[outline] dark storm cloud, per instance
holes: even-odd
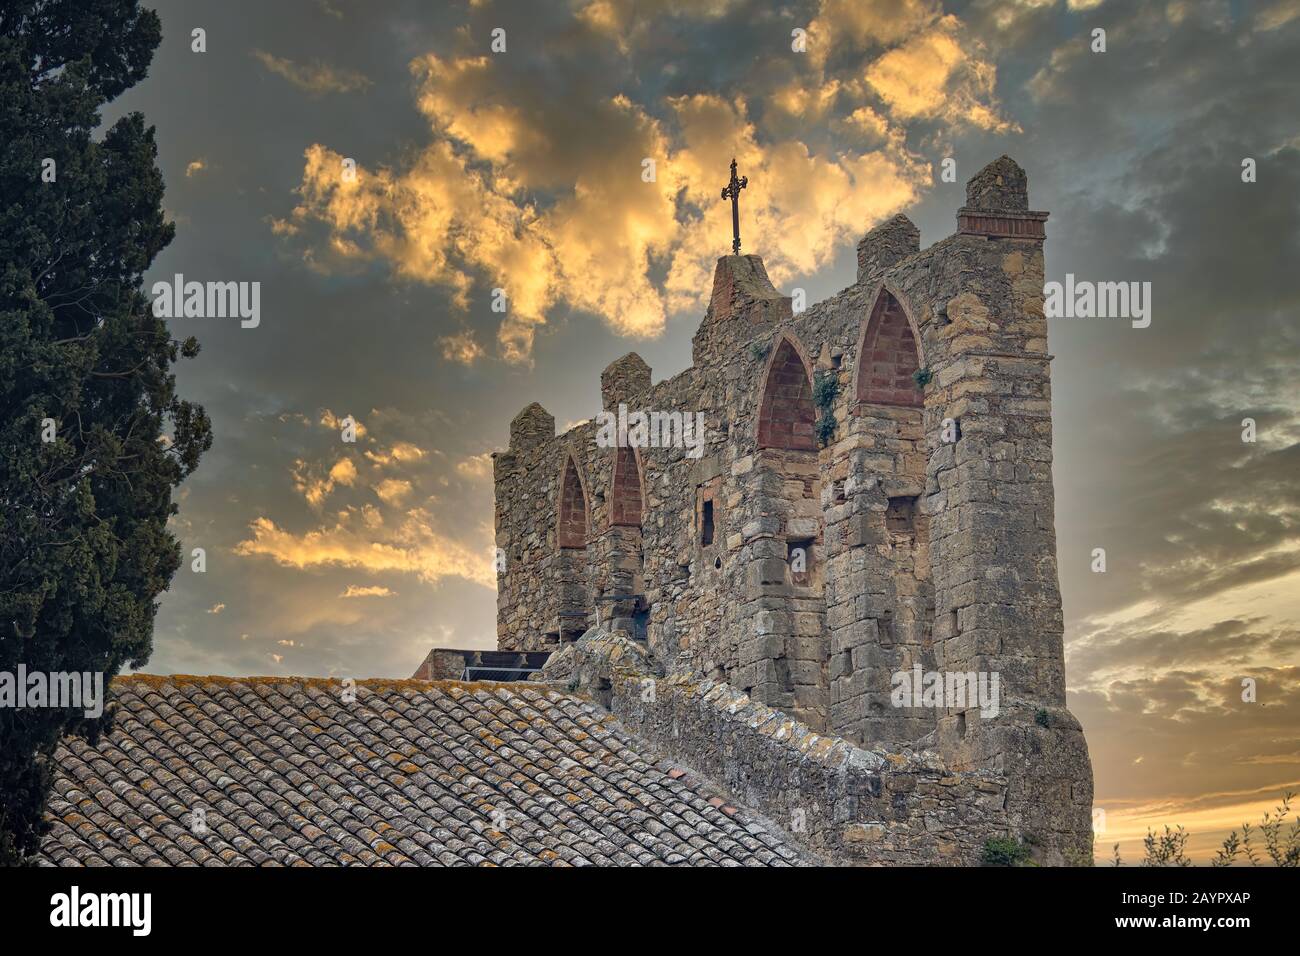
[[[1294,607],[1264,603],[1247,619],[1210,618],[1198,601],[1235,599],[1239,589],[1275,582],[1284,593],[1300,567],[1300,407],[1293,379],[1300,356],[1300,287],[1293,268],[1300,252],[1300,169],[1293,109],[1300,87],[1294,68],[1297,23],[1261,33],[1250,16],[1226,17],[1227,7],[1105,4],[1068,24],[1059,6],[1020,19],[1000,65],[1003,75],[1027,77],[1023,98],[1000,91],[1026,132],[1026,145],[1014,153],[1029,170],[1033,205],[1051,210],[1046,278],[1152,282],[1153,322],[1146,330],[1115,320],[1052,320],[1058,529],[1070,651],[1071,704],[1092,741],[1099,804],[1168,802],[1173,823],[1204,794],[1209,805],[1228,806],[1257,790],[1276,793],[1300,777]],[[1267,707],[1240,703],[1241,676],[1256,676],[1267,689]],[[1107,29],[1108,52],[1088,52],[1088,29]],[[1249,155],[1258,162],[1259,182],[1241,182],[1241,160]],[[1257,420],[1258,443],[1242,444],[1242,418]],[[1094,547],[1107,549],[1107,573],[1089,570]]]
[[[1084,600],[1071,610],[1087,614],[1144,596],[1173,599],[1294,569],[1294,560],[1281,555],[1244,565],[1267,548],[1295,543],[1297,402],[1292,381],[1300,350],[1296,319],[1300,290],[1292,266],[1300,252],[1300,167],[1286,105],[1300,92],[1290,61],[1295,29],[1258,34],[1249,20],[1229,24],[1194,8],[1181,23],[1165,22],[1156,7],[1107,6],[1091,13],[1087,21],[1109,27],[1109,52],[1090,55],[1076,38],[1029,87],[1036,92],[1030,165],[1036,152],[1061,198],[1055,202],[1048,277],[1150,281],[1155,313],[1150,329],[1132,329],[1122,322],[1057,319],[1052,330],[1056,363],[1058,460],[1067,592]],[[1087,581],[1087,558],[1094,543],[1128,573],[1123,585]],[[1241,444],[1241,418],[1257,418],[1260,444]],[[1257,158],[1261,181],[1241,183],[1241,158]],[[1207,566],[1189,575],[1197,559]]]
[[[1162,629],[1157,615],[1142,631],[1140,640],[1132,640],[1132,629],[1142,628],[1142,621],[1124,628],[1108,627],[1098,628],[1079,641],[1072,650],[1071,665],[1091,676],[1093,685],[1109,675],[1124,675],[1140,670],[1182,668],[1195,666],[1218,665],[1231,668],[1254,667],[1259,661],[1273,658],[1293,647],[1300,634],[1299,630],[1273,631],[1267,627],[1266,618],[1234,619],[1219,621],[1209,627],[1187,631]]]

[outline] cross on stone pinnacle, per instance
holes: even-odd
[[[730,165],[730,180],[727,186],[722,189],[721,198],[725,200],[729,198],[732,204],[733,238],[733,255],[739,255],[741,245],[739,232],[738,211],[738,201],[740,190],[746,188],[748,183],[747,177],[737,178],[737,161],[733,158]]]

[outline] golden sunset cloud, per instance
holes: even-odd
[[[336,461],[324,476],[317,475],[313,466],[302,460],[295,460],[293,468],[293,478],[295,489],[314,507],[319,507],[337,486],[352,486],[357,478],[357,469],[350,459],[343,458]]]
[[[259,517],[250,524],[252,536],[240,542],[233,551],[240,556],[266,556],[284,566],[302,569],[327,566],[347,567],[370,572],[401,572],[415,575],[427,583],[434,584],[447,577],[457,577],[495,589],[496,579],[490,546],[491,530],[486,527],[480,529],[481,545],[472,546],[437,531],[431,514],[422,508],[405,512],[401,522],[377,540],[371,535],[339,524],[296,535],[279,527],[269,518]]]
[[[394,597],[398,593],[384,586],[367,586],[349,585],[344,591],[340,593],[338,597],[349,599],[363,597]]]
[[[363,454],[376,467],[384,467],[402,463],[420,461],[426,456],[426,452],[412,442],[397,441],[387,451],[367,450]]]
[[[375,493],[381,500],[388,504],[398,504],[412,492],[412,485],[410,481],[399,479],[388,478],[381,481],[374,486]]]
[[[993,94],[996,72],[991,64],[968,52],[972,42],[961,37],[961,22],[950,14],[882,56],[869,66],[865,75],[867,82],[886,104],[892,114],[901,121],[921,117],[939,117],[952,122],[963,121],[977,127],[999,132],[1017,130],[1017,126],[999,117],[988,104]]]
[[[490,452],[485,452],[466,459],[457,463],[456,467],[458,472],[468,478],[475,480],[491,479],[493,473],[493,464]]]
[[[290,238],[311,224],[324,228],[307,253],[313,267],[324,271],[364,262],[386,262],[398,277],[442,286],[458,309],[484,310],[483,289],[506,304],[497,329],[498,354],[508,362],[530,362],[534,333],[556,306],[596,315],[619,336],[660,336],[670,314],[703,308],[715,258],[726,250],[718,192],[733,155],[753,184],[740,206],[745,251],[761,251],[775,283],[812,272],[830,261],[837,248],[916,199],[930,180],[928,165],[906,147],[905,121],[924,118],[1008,132],[993,96],[995,73],[955,16],[942,16],[929,1],[864,6],[827,0],[809,29],[821,42],[819,55],[792,54],[783,79],[765,98],[760,123],[752,122],[745,98],[709,92],[642,101],[622,92],[559,105],[537,96],[524,75],[504,70],[502,57],[425,54],[411,61],[416,107],[428,122],[432,140],[401,167],[361,168],[345,177],[343,155],[320,143],[307,148],[298,204],[287,220],[272,221],[273,232]],[[580,8],[581,21],[596,31],[627,30],[641,13],[622,3],[596,2]],[[860,67],[827,75],[825,52],[835,45],[861,45],[869,39],[880,46]],[[483,353],[470,331],[440,338],[444,359],[471,366]],[[830,149],[808,141],[845,105],[850,119],[834,124],[862,147]]]
[[[256,49],[251,53],[268,71],[283,78],[299,89],[314,95],[329,93],[343,93],[364,91],[371,85],[371,81],[359,73],[349,70],[336,68],[319,61],[303,64]]]
[[[444,336],[438,340],[442,348],[442,354],[445,359],[469,367],[485,355],[484,350],[475,338],[472,332],[466,330],[450,336]]]

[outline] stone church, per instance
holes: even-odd
[[[111,682],[114,728],[94,742],[69,736],[56,752],[47,834],[35,862],[49,866],[450,866],[980,864],[995,840],[1050,865],[1092,862],[1092,773],[1083,733],[1066,704],[1051,465],[1050,359],[1043,306],[1045,213],[1029,210],[1025,172],[1004,156],[971,179],[954,234],[922,251],[916,226],[899,215],[860,240],[856,282],[827,301],[808,307],[772,287],[759,256],[734,254],[718,260],[710,304],[694,339],[694,366],[658,384],[636,354],[617,360],[601,375],[602,413],[557,436],[553,416],[532,404],[511,422],[509,450],[495,455],[498,650],[432,649],[410,681],[130,675]]]
[[[499,561],[498,642],[501,652],[552,652],[547,675],[628,643],[620,658],[684,694],[708,684],[747,705],[769,708],[821,740],[935,761],[954,776],[944,782],[984,807],[982,783],[994,779],[1000,799],[985,822],[1022,836],[1051,860],[1091,851],[1091,768],[1081,727],[1066,708],[1062,619],[1054,526],[1050,360],[1043,304],[1045,213],[1029,209],[1026,174],[1004,156],[971,178],[954,234],[922,250],[917,227],[901,214],[868,232],[857,246],[857,281],[828,300],[801,309],[772,285],[757,254],[719,258],[708,309],[693,339],[693,367],[658,383],[635,352],[612,363],[601,375],[603,410],[623,417],[704,413],[704,448],[658,447],[636,440],[599,441],[597,419],[556,434],[554,418],[537,403],[511,422],[509,449],[495,456],[496,533]],[[643,694],[639,671],[606,666],[593,689],[625,723],[656,728],[672,745],[751,793],[780,819],[795,808],[778,792],[795,781],[755,779],[768,756],[725,751],[725,740],[674,711],[673,693]],[[996,677],[1000,700],[995,716],[969,699],[897,702],[897,686],[919,675]],[[946,828],[925,818],[934,800],[904,789],[890,805],[922,842]],[[888,819],[843,821],[883,828],[864,831],[873,846],[890,841]],[[844,809],[829,792],[820,802],[837,826]]]

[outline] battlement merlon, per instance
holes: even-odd
[[[636,352],[631,352],[609,364],[601,374],[602,408],[607,411],[615,411],[620,403],[625,404],[649,391],[652,383],[652,369]]]

